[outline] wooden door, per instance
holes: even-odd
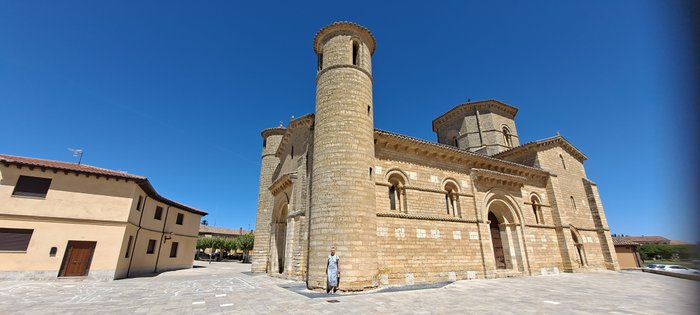
[[[69,241],[67,247],[62,266],[60,276],[85,276],[88,274],[92,257],[96,246],[96,242],[86,241]]]
[[[500,233],[499,223],[497,219],[493,213],[489,213],[488,218],[490,222],[490,231],[492,242],[495,260],[497,269],[506,269],[505,257]]]

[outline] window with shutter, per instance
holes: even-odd
[[[22,229],[0,228],[0,251],[27,251],[27,249],[33,233],[33,229]]]
[[[41,198],[45,198],[49,189],[51,182],[51,178],[44,178],[28,176],[21,175],[18,180],[13,192],[12,196],[36,197]]]

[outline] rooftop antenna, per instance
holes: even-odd
[[[81,149],[76,149],[68,148],[69,151],[71,151],[74,157],[78,157],[79,158],[78,163],[78,165],[80,165],[82,160],[83,154],[83,150]]]

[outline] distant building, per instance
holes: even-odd
[[[620,268],[637,268],[641,267],[641,259],[637,251],[637,247],[641,244],[630,240],[627,240],[622,237],[614,237],[612,238]]]
[[[622,241],[626,241],[638,243],[639,245],[650,244],[671,244],[671,240],[668,239],[660,236],[625,236],[623,237],[614,237],[614,239],[617,239]]]
[[[200,225],[199,230],[199,237],[237,237],[241,235],[247,234],[253,231],[245,231],[242,227],[238,229],[234,229],[204,225]]]
[[[0,278],[30,278],[34,279],[76,276],[104,279],[115,279],[164,271],[192,267],[200,219],[206,212],[173,201],[158,194],[147,178],[124,172],[71,163],[5,155],[0,156]]]

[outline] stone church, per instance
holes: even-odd
[[[315,113],[292,119],[288,125],[262,130],[263,144],[255,241],[252,271],[306,282],[309,289],[325,288],[325,268],[331,246],[337,247],[342,274],[340,289],[348,292],[381,286],[451,281],[464,279],[527,276],[606,269],[620,270],[596,184],[587,178],[583,164],[587,156],[560,135],[524,144],[520,143],[515,121],[518,108],[496,100],[468,102],[456,106],[432,121],[437,143],[374,128],[372,90],[372,56],[375,50],[375,39],[367,29],[354,23],[336,22],[321,29],[314,38],[313,47],[318,59]]]

